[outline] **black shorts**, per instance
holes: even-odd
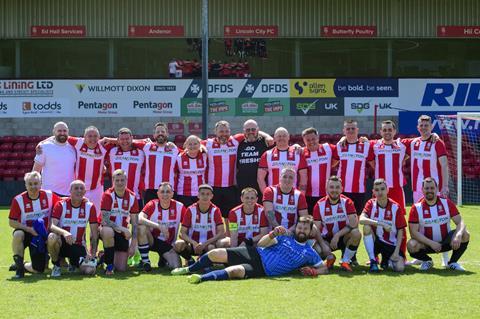
[[[146,189],[144,193],[143,201],[145,205],[150,201],[158,198],[157,191],[156,189]]]
[[[240,202],[239,198],[239,194],[236,186],[231,186],[229,187],[213,187],[214,191],[213,190],[214,196],[212,201],[215,205],[219,207],[224,218],[228,218],[228,215],[231,209],[237,206]]]
[[[387,268],[384,266],[388,266],[388,262],[394,252],[394,251],[396,247],[392,245],[385,243],[377,238],[376,237],[374,244],[374,253],[375,255],[379,255],[379,253],[382,257],[381,262],[384,267],[382,268]],[[399,255],[405,259],[405,255],[400,248],[399,252]]]
[[[366,194],[364,193],[348,193],[344,192],[343,195],[351,199],[354,203],[357,215],[359,216],[362,212],[364,208],[365,204],[365,200]]]
[[[69,263],[76,267],[79,267],[79,261],[80,257],[86,257],[87,255],[86,249],[83,245],[73,244],[71,245],[67,244],[63,236],[61,236],[62,245],[61,246],[59,254],[60,257],[69,258]]]
[[[179,195],[175,193],[174,198],[176,200],[182,203],[187,208],[192,205],[196,202],[198,201],[198,197],[194,196],[189,196]]]
[[[157,238],[154,238],[154,241],[152,246],[149,247],[150,251],[152,251],[156,252],[161,256],[166,253],[173,249],[172,245],[165,241],[161,240]]]
[[[316,204],[322,197],[318,197],[306,196],[306,198],[308,209],[308,213],[311,215],[313,215],[313,211],[314,207]]]
[[[115,231],[114,232],[114,250],[116,251],[127,252],[129,248],[129,241],[121,234]]]
[[[440,243],[442,247],[440,252],[446,252],[452,250],[451,243],[453,236],[456,230],[451,230],[447,235],[445,239]],[[427,254],[432,254],[437,253],[437,252],[433,250],[430,246],[424,245],[426,246],[426,250],[425,248]]]
[[[340,236],[337,246],[337,250],[341,250],[342,251],[342,255],[346,248],[345,237],[346,236],[342,236],[341,238]],[[333,237],[323,237],[324,240],[330,244],[331,241]]]
[[[29,247],[29,251],[30,259],[32,264],[32,268],[37,271],[41,273],[44,272],[48,256],[47,252],[41,253],[36,252],[34,251],[30,248],[30,244],[32,239],[32,235],[31,234],[20,229],[15,229],[12,233],[12,234],[17,231],[23,232],[24,236],[23,245],[25,250],[28,246]]]
[[[264,269],[262,261],[260,256],[256,248],[251,246],[247,246],[243,247],[230,248],[226,249],[227,253],[227,267],[230,266],[240,265],[244,267],[245,271],[245,278],[249,278],[262,277],[266,275]]]

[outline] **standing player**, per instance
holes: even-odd
[[[179,256],[175,251],[172,246],[178,236],[178,232],[182,216],[185,214],[186,210],[183,204],[173,199],[173,187],[167,182],[162,182],[158,188],[157,198],[148,202],[142,210],[139,216],[139,250],[142,258],[143,268],[147,272],[151,270],[151,265],[149,257],[149,251],[154,251],[158,253],[161,261],[164,261],[170,269],[180,267],[180,260]]]
[[[292,235],[287,235],[287,230],[281,226],[277,227],[267,235],[263,236],[260,240],[257,247],[248,246],[224,249],[215,249],[201,256],[196,263],[188,267],[174,269],[171,275],[182,275],[207,269],[214,263],[221,263],[226,264],[226,269],[212,271],[202,275],[194,274],[189,277],[189,282],[197,284],[203,281],[253,278],[267,276],[281,276],[299,268],[304,276],[318,276],[329,271],[313,248],[307,242],[313,230],[313,223],[311,217],[305,216],[299,219]]]
[[[138,224],[138,215],[139,211],[138,202],[133,192],[126,188],[127,180],[126,173],[121,169],[113,171],[112,178],[113,187],[107,190],[103,193],[101,203],[100,234],[104,247],[106,268],[105,275],[113,275],[115,269],[119,271],[125,271],[127,267],[127,255],[132,256],[135,252],[137,244]],[[131,224],[131,232],[127,227]]]
[[[168,143],[168,128],[166,124],[160,122],[155,124],[153,136],[153,142],[137,141],[133,144],[141,149],[142,149],[145,155],[145,172],[144,183],[145,187],[144,204],[157,197],[157,187],[163,182],[167,182],[174,186],[174,169],[176,160],[179,152],[177,147],[172,143]]]
[[[353,201],[342,194],[342,181],[336,176],[331,176],[327,183],[327,195],[318,201],[313,210],[313,217],[317,228],[321,230],[322,239],[327,242],[329,246],[316,247],[318,250],[322,250],[322,255],[328,258],[328,262],[327,266],[331,268],[335,261],[335,257],[331,253],[339,248],[342,252],[341,268],[346,271],[351,272],[352,270],[350,264],[352,258],[355,254],[361,239],[361,234],[358,228],[358,219]]]
[[[407,245],[410,256],[421,261],[420,270],[427,270],[433,267],[433,261],[429,254],[444,252],[452,250],[453,252],[450,259],[447,264],[448,269],[463,271],[466,270],[457,262],[466,250],[469,242],[470,236],[465,224],[454,203],[446,198],[438,197],[438,188],[436,180],[431,177],[426,177],[423,182],[423,198],[412,206],[409,216],[409,227],[411,238],[408,242]],[[450,224],[451,220],[455,223],[456,229],[451,231]]]
[[[194,135],[190,135],[186,140],[184,144],[184,151],[177,156],[174,171],[175,169],[176,191],[176,199],[181,202],[187,207],[191,206],[197,201],[199,186],[206,182],[207,158],[206,153],[201,151],[201,139]]]
[[[305,146],[303,149],[303,155],[306,161],[307,169],[307,179],[308,181],[305,194],[308,206],[308,210],[310,214],[313,212],[313,208],[320,198],[326,196],[326,183],[330,176],[332,167],[335,167],[338,163],[338,161],[333,159],[332,157],[336,147],[333,145],[326,143],[320,144],[319,141],[318,131],[312,127],[305,129],[302,133],[302,135]]]
[[[139,202],[139,207],[143,206],[140,195],[141,185],[141,173],[145,160],[145,155],[143,151],[133,145],[133,138],[131,130],[127,128],[121,128],[118,132],[117,139],[118,145],[110,150],[108,154],[110,165],[111,173],[119,169],[123,170],[127,176],[127,188],[135,193],[136,197]]]
[[[188,261],[191,259],[192,255],[200,255],[220,246],[220,240],[225,237],[225,228],[220,209],[212,203],[213,193],[213,187],[207,184],[199,185],[198,192],[198,202],[188,207],[182,218],[180,232],[180,239],[175,242],[175,251]]]
[[[344,195],[353,201],[358,215],[362,210],[365,203],[365,195],[366,191],[365,187],[366,181],[366,162],[374,159],[369,142],[367,141],[363,142],[359,140],[358,133],[358,126],[356,120],[345,120],[344,125],[343,132],[345,136],[345,143],[338,142],[336,146],[336,151],[333,156],[335,160],[339,160],[339,167],[337,175],[342,180]]]
[[[267,150],[269,146],[273,145],[273,141],[272,137],[266,138],[259,133],[259,128],[257,122],[249,118],[243,125],[243,129],[245,140],[239,143],[237,154],[237,161],[236,165],[237,169],[236,174],[237,185],[240,191],[248,187],[254,188],[259,194],[260,190],[258,185],[257,176],[259,162],[261,157]]]
[[[375,256],[381,253],[382,257],[381,265],[385,270],[390,262],[395,272],[403,272],[404,268],[405,258],[404,252],[400,249],[406,227],[405,213],[401,205],[397,203],[387,196],[390,192],[385,179],[375,179],[373,186],[373,191],[374,197],[368,201],[360,217],[359,223],[363,226],[363,238],[365,247],[370,260],[370,272],[378,272],[379,270]]]
[[[262,206],[257,203],[258,199],[258,192],[253,188],[244,188],[241,193],[241,198],[242,204],[232,209],[229,214],[230,236],[230,246],[233,247],[249,245],[247,246],[256,246],[259,240],[268,233],[268,228],[269,224],[266,215]]]
[[[273,186],[278,184],[280,179],[280,173],[284,167],[289,167],[295,170],[295,174],[294,185],[297,186],[297,172],[299,176],[298,187],[301,191],[306,191],[307,179],[307,165],[303,156],[298,152],[296,150],[294,146],[289,146],[289,133],[285,128],[281,127],[275,131],[274,138],[276,145],[273,149],[266,151],[262,156],[260,160],[257,176],[258,184],[261,192],[263,193],[268,186]],[[266,180],[268,174],[268,184]]]
[[[54,139],[48,139],[41,142],[39,144],[41,151],[37,150],[37,154],[35,157],[33,170],[42,174],[44,189],[53,191],[56,195],[67,197],[69,193],[69,188],[70,184],[75,178],[75,171],[74,171],[76,159],[75,149],[67,142],[69,130],[67,124],[63,122],[57,122],[54,126],[53,131]]]
[[[238,192],[235,179],[236,171],[235,167],[237,158],[237,151],[239,144],[245,138],[243,134],[238,134],[232,137],[229,123],[225,121],[220,121],[215,124],[215,138],[210,138],[202,142],[205,146],[207,150],[208,162],[207,179],[207,183],[213,186],[214,197],[212,202],[219,207],[224,218],[228,218],[228,214],[231,208],[235,207],[238,203]]]
[[[295,228],[295,225],[299,217],[308,215],[307,205],[305,195],[299,190],[294,187],[296,172],[293,168],[287,167],[282,169],[280,176],[280,183],[275,186],[270,186],[265,189],[263,196],[263,204],[270,225],[273,229],[278,226],[282,226],[291,231]]]
[[[86,190],[84,182],[76,180],[71,183],[70,192],[70,197],[59,201],[55,206],[52,213],[52,220],[47,245],[54,266],[52,270],[51,277],[57,277],[61,276],[60,257],[68,258],[71,265],[75,267],[79,267],[82,274],[94,274],[96,269],[96,263],[89,261],[91,257],[96,255],[96,249],[98,241],[98,232],[97,215],[95,206],[84,197]],[[90,237],[92,250],[87,258],[86,242],[85,237],[87,222],[90,227]]]
[[[47,261],[47,252],[35,252],[31,247],[32,238],[39,235],[35,230],[33,225],[39,218],[43,218],[44,225],[48,230],[50,219],[51,210],[60,199],[59,197],[50,191],[41,189],[42,182],[40,173],[35,172],[26,173],[24,178],[26,191],[14,197],[10,206],[9,225],[14,229],[12,242],[13,258],[15,263],[16,273],[15,278],[23,278],[26,269],[30,273],[44,272]],[[24,252],[27,247],[29,248],[31,262],[24,265]]]

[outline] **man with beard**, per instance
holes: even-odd
[[[257,180],[257,173],[260,159],[263,154],[269,147],[273,145],[273,140],[271,137],[267,138],[259,134],[259,128],[257,122],[252,119],[248,119],[243,125],[243,129],[245,140],[239,144],[237,152],[237,160],[236,165],[237,169],[236,173],[237,185],[240,190],[250,187],[255,189],[259,194],[260,191]]]
[[[313,217],[317,228],[321,230],[321,237],[318,241],[317,251],[321,251],[322,256],[327,257],[327,267],[332,268],[336,258],[332,253],[339,248],[342,252],[342,259],[340,265],[344,271],[352,272],[350,263],[358,248],[361,238],[361,234],[358,229],[358,219],[353,201],[342,194],[342,183],[340,178],[336,176],[331,176],[327,183],[327,195],[318,201],[313,210]],[[324,246],[323,243],[329,243]]]
[[[153,142],[148,141],[135,141],[134,145],[143,150],[145,154],[145,173],[144,180],[145,192],[143,200],[145,204],[154,199],[157,199],[157,189],[160,184],[167,181],[170,185],[174,185],[174,172],[175,162],[179,152],[177,147],[172,143],[168,143],[168,128],[166,124],[159,122],[154,125]]]
[[[407,246],[410,256],[422,262],[420,266],[420,270],[425,271],[431,269],[433,266],[432,258],[427,255],[453,250],[452,254],[448,262],[446,267],[453,270],[462,271],[466,270],[457,262],[466,250],[469,242],[470,236],[465,224],[454,203],[447,198],[439,197],[437,182],[433,177],[428,177],[423,180],[422,188],[423,192],[423,198],[412,206],[409,215],[409,227],[411,238],[408,242]],[[455,223],[456,229],[452,231],[450,227],[451,221]]]
[[[314,249],[306,243],[313,229],[313,221],[310,216],[303,216],[297,222],[293,235],[287,235],[288,231],[283,226],[278,226],[268,234],[262,237],[258,243],[258,247],[247,246],[243,247],[215,249],[201,256],[195,263],[188,267],[174,269],[171,275],[184,275],[198,272],[220,263],[227,265],[225,269],[212,271],[202,275],[196,274],[189,275],[189,282],[197,284],[204,281],[253,278],[267,276],[279,276],[287,274],[294,270],[301,268],[301,272],[306,276],[314,276],[327,273],[328,269]]]
[[[42,149],[41,154],[35,155],[33,170],[41,173],[43,181],[43,189],[50,190],[62,197],[68,197],[71,182],[75,179],[75,170],[76,156],[75,149],[67,142],[69,131],[67,124],[63,122],[57,122],[54,126],[53,131],[54,139],[48,139],[39,143]]]

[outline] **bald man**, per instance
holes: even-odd
[[[67,197],[70,192],[70,184],[74,179],[75,174],[76,152],[74,148],[68,143],[69,131],[67,124],[64,122],[58,122],[54,125],[53,132],[54,138],[45,140],[39,143],[41,151],[35,156],[33,170],[41,173],[43,182],[43,189],[49,190],[62,197]]]
[[[266,137],[259,133],[259,127],[256,121],[252,119],[248,119],[243,126],[243,131],[245,138],[239,145],[237,151],[237,160],[236,165],[237,169],[236,174],[237,185],[240,190],[250,187],[255,188],[259,194],[260,190],[257,180],[257,172],[260,159],[264,152],[268,150],[268,148],[272,146],[274,142],[270,136]]]

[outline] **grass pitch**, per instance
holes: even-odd
[[[395,274],[388,272],[372,275],[367,273],[368,268],[364,266],[356,267],[352,275],[339,272],[338,267],[328,275],[314,279],[302,277],[296,273],[285,277],[222,282],[208,282],[197,285],[188,284],[185,277],[172,277],[167,270],[159,270],[155,267],[152,273],[145,274],[133,269],[123,274],[117,273],[113,278],[98,274],[94,277],[85,277],[64,271],[61,279],[49,279],[49,272],[44,275],[27,275],[22,281],[11,280],[13,273],[7,270],[12,261],[11,244],[11,229],[8,225],[8,208],[0,209],[0,318],[201,318],[319,318],[323,317],[362,318],[480,318],[480,246],[477,236],[480,232],[480,206],[465,206],[460,209],[471,235],[471,241],[467,251],[460,262],[467,270],[466,274],[440,269],[440,256],[434,256],[435,270],[421,274],[416,268],[408,267],[404,274]],[[362,243],[359,249],[358,259],[362,263],[368,260]],[[156,254],[151,254],[153,265],[157,262]]]

